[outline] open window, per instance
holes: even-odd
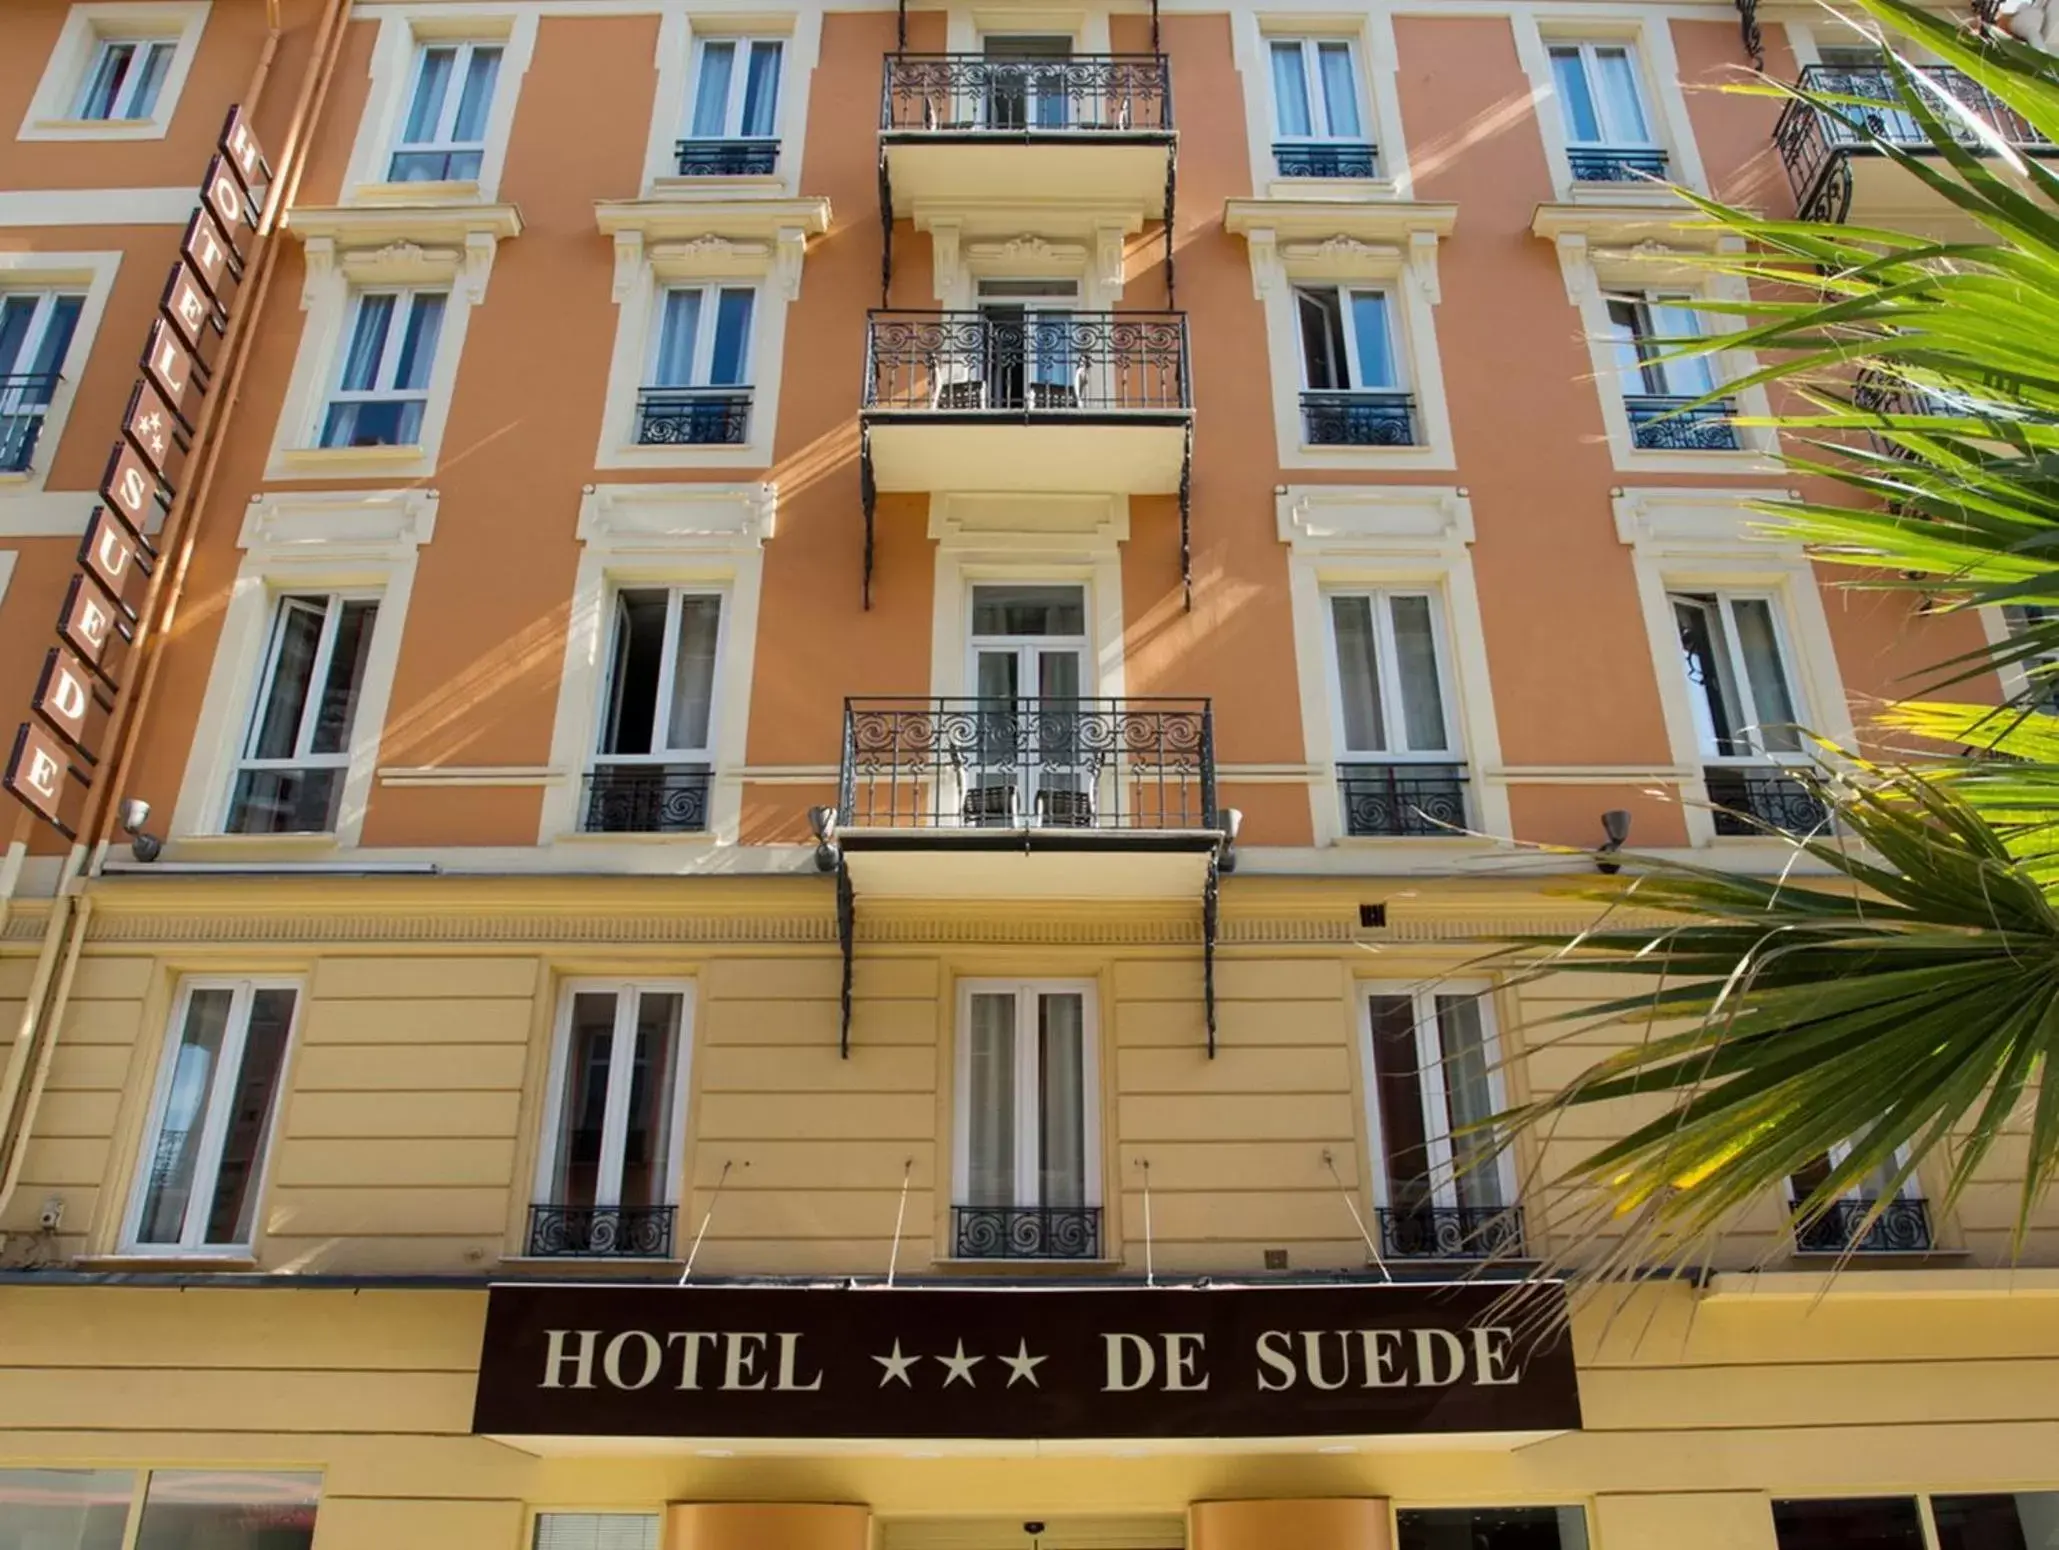
[[[1447,649],[1436,594],[1424,590],[1374,589],[1327,592],[1325,598],[1333,654],[1335,746],[1339,751],[1337,778],[1346,834],[1360,836],[1430,836],[1456,833],[1466,824],[1465,769],[1455,728]]]
[[[1344,37],[1273,37],[1268,40],[1274,113],[1274,161],[1279,177],[1372,178],[1378,175],[1376,151],[1370,136],[1362,76],[1355,45]]]
[[[1728,398],[1696,403],[1717,387],[1708,355],[1669,359],[1684,341],[1699,337],[1703,331],[1688,296],[1653,293],[1614,296],[1607,302],[1607,316],[1633,447],[1650,451],[1737,451],[1740,444],[1732,421],[1737,409]]]
[[[717,674],[722,640],[723,593],[717,591],[654,587],[623,587],[614,594],[605,697],[583,811],[583,829],[589,832],[670,833],[706,831],[714,760]]]
[[[488,124],[505,48],[499,42],[436,42],[418,45],[407,103],[387,168],[387,181],[398,183],[478,180],[485,153]]]
[[[231,833],[324,833],[336,830],[379,604],[377,598],[333,594],[287,595],[278,599],[255,704],[234,779],[225,830]]]
[[[1304,441],[1310,445],[1405,446],[1416,445],[1415,407],[1404,373],[1405,352],[1398,338],[1397,311],[1391,292],[1384,288],[1303,285],[1294,288],[1302,358],[1302,412]]]
[[[153,118],[177,48],[176,38],[107,36],[98,40],[72,115],[80,121],[111,122],[142,122]]]

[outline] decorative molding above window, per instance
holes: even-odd
[[[328,558],[348,554],[374,555],[391,563],[433,539],[440,496],[433,488],[359,492],[273,493],[254,496],[247,507],[237,546],[269,558],[318,553]]]
[[[614,298],[619,304],[630,296],[647,264],[662,277],[733,277],[769,275],[788,301],[797,298],[807,239],[827,232],[831,214],[827,198],[599,201],[595,207],[598,226],[615,244]]]
[[[1464,487],[1300,485],[1283,487],[1276,497],[1277,536],[1298,554],[1324,555],[1420,553],[1456,555],[1475,539],[1470,497]]]
[[[524,225],[518,209],[511,205],[461,205],[297,208],[287,213],[283,227],[302,241],[305,254],[302,309],[311,308],[330,275],[340,272],[350,283],[407,284],[442,281],[460,285],[473,303],[483,303],[499,241],[520,235]]]
[[[1455,228],[1456,204],[1399,201],[1349,204],[1324,200],[1230,199],[1224,204],[1224,229],[1246,237],[1252,267],[1254,294],[1263,299],[1289,280],[1408,277],[1425,301],[1433,305],[1442,300],[1437,265],[1439,241]]]
[[[1743,240],[1698,221],[1692,208],[1674,200],[1661,207],[1649,203],[1601,205],[1543,203],[1535,209],[1532,234],[1555,244],[1569,297],[1576,304],[1599,293],[1602,277],[1650,285],[1680,285],[1707,282],[1711,272],[1699,260],[1709,254],[1743,252]]]
[[[1747,505],[1752,502],[1783,502],[1798,499],[1798,492],[1778,489],[1649,487],[1619,489],[1611,500],[1617,534],[1622,543],[1662,557],[1738,555],[1774,559],[1783,565],[1805,561],[1801,543],[1773,540],[1755,529],[1762,520]]]
[[[1038,211],[1035,230],[1008,230],[1027,218],[1024,209],[933,209],[926,205],[919,208],[913,224],[930,235],[934,294],[944,307],[963,311],[974,306],[979,279],[1071,278],[1081,280],[1083,305],[1088,310],[1110,310],[1119,299],[1126,281],[1127,240],[1142,229],[1142,216],[1130,210],[1118,215],[1084,208],[1057,213]]]
[[[1117,546],[1130,537],[1128,500],[1124,496],[1012,494],[1008,495],[938,494],[930,502],[929,537],[944,547],[1012,555],[1054,555],[1078,559],[1091,555],[1116,556]]]
[[[576,533],[582,543],[615,551],[660,550],[670,553],[758,552],[775,533],[778,496],[777,484],[718,485],[669,483],[665,484],[607,484],[587,486],[582,495]]]

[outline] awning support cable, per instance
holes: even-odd
[[[691,1277],[701,1244],[728,1175],[733,1165],[733,1159],[725,1159],[717,1182],[689,1252],[678,1284],[684,1286]]]
[[[906,1203],[912,1170],[913,1157],[904,1160],[904,1170],[886,1280],[886,1285],[890,1290],[894,1285]]]
[[[1364,1242],[1371,1263],[1380,1273],[1383,1279],[1389,1281],[1393,1279],[1385,1264],[1350,1191],[1344,1184],[1336,1167],[1333,1153],[1327,1147],[1321,1154],[1322,1162],[1329,1172]]]

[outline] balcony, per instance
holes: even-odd
[[[1936,192],[1881,154],[1874,137],[1910,153],[1935,155],[1935,149],[1915,118],[1903,109],[1895,75],[1887,66],[1809,66],[1802,69],[1799,89],[1826,98],[1860,99],[1826,111],[1801,100],[1789,101],[1777,123],[1773,137],[1802,218],[1840,222],[1947,213],[1953,208]],[[2043,157],[2059,154],[2059,148],[1964,73],[1949,66],[1919,66],[1914,71],[1936,96],[1953,98],[1999,140],[2024,154]],[[1993,154],[1973,125],[1955,122],[1954,110],[1938,115],[1953,128],[1956,141],[1975,157]]]
[[[1368,180],[1378,177],[1378,160],[1375,145],[1362,141],[1288,141],[1275,143],[1272,148],[1276,174],[1281,179],[1349,179]]]
[[[1775,766],[1746,767],[1717,765],[1704,768],[1704,782],[1717,836],[1759,837],[1771,831],[1796,837],[1827,834],[1831,828],[1831,811],[1814,790]]]
[[[1467,822],[1464,766],[1412,763],[1351,763],[1338,765],[1338,782],[1347,835],[1358,837],[1449,837],[1463,831]]]
[[[1740,445],[1733,422],[1737,409],[1729,398],[1701,404],[1694,397],[1650,394],[1626,394],[1623,399],[1634,448],[1643,451],[1737,451]]]
[[[1049,58],[990,58],[983,54],[894,54],[886,57],[880,121],[882,204],[896,218],[911,217],[922,206],[991,199],[998,189],[1022,207],[1057,201],[1123,210],[1140,220],[1168,218],[1174,137],[1169,69],[1163,54],[1081,55]]]
[[[637,402],[637,444],[642,445],[743,445],[747,440],[753,389],[747,385],[697,388],[651,387],[640,389]]]
[[[682,139],[675,144],[675,166],[679,177],[768,177],[776,171],[780,148],[778,139]]]
[[[49,406],[60,379],[56,374],[0,375],[0,473],[25,473],[31,468],[37,444]]]
[[[1417,445],[1414,400],[1410,394],[1400,392],[1311,390],[1300,395],[1305,442],[1312,446],[1407,447]]]
[[[1796,1252],[1804,1254],[1922,1254],[1935,1247],[1926,1201],[1919,1198],[1899,1197],[1889,1201],[1869,1225],[1866,1220],[1879,1203],[1875,1199],[1849,1198],[1836,1199],[1822,1214],[1795,1227]]]
[[[569,1257],[663,1259],[671,1257],[676,1208],[672,1206],[613,1206],[601,1207],[537,1204],[531,1207],[525,1253],[532,1258]]]
[[[952,1257],[973,1260],[1098,1260],[1101,1256],[1101,1207],[1009,1207],[953,1206]]]
[[[1568,157],[1573,180],[1578,183],[1640,183],[1666,179],[1669,156],[1664,149],[1650,146],[1601,146],[1585,145],[1568,147]]]
[[[704,764],[620,764],[596,768],[586,776],[581,796],[581,832],[640,834],[705,832],[708,824],[708,799],[712,771]]]
[[[1523,1253],[1522,1213],[1518,1207],[1456,1207],[1426,1206],[1395,1209],[1381,1208],[1378,1212],[1380,1250],[1382,1258],[1480,1259],[1519,1258]]]

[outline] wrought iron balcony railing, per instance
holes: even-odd
[[[619,764],[594,768],[585,779],[580,829],[589,833],[680,833],[705,831],[708,825],[708,801],[712,772],[707,765]]]
[[[1925,1253],[1935,1246],[1926,1202],[1920,1198],[1898,1197],[1881,1206],[1880,1213],[1868,1226],[1866,1219],[1879,1202],[1866,1198],[1845,1198],[1835,1201],[1820,1216],[1796,1226],[1796,1250],[1803,1253]]]
[[[1775,126],[1774,141],[1803,217],[1841,221],[1849,216],[1852,188],[1848,157],[1877,153],[1876,138],[1907,152],[1927,153],[1935,149],[1919,121],[1904,109],[1893,70],[1882,64],[1845,66],[1811,65],[1802,69],[1800,90],[1828,99],[1849,99],[1822,109],[1803,99],[1789,101]],[[1999,99],[1962,72],[1951,66],[1916,66],[1914,72],[1933,99],[1950,97],[1987,132],[2018,151],[2049,156],[2059,149]],[[1991,150],[1980,129],[1960,118],[1957,110],[1947,109],[1936,114],[1958,143],[1975,156]]]
[[[975,54],[902,54],[886,55],[881,117],[881,132],[971,138],[996,135],[1033,139],[1055,136],[1086,139],[1114,134],[1165,138],[1173,128],[1169,70],[1164,55],[1077,55],[1049,58],[996,58]]]
[[[1771,830],[1795,836],[1829,833],[1831,825],[1830,809],[1814,790],[1776,766],[1748,767],[1715,764],[1704,768],[1704,781],[1716,835],[1757,836]]]
[[[1093,1260],[1101,1258],[1101,1207],[1017,1207],[953,1206],[953,1256],[960,1259],[1043,1259]]]
[[[1381,1208],[1378,1213],[1382,1257],[1406,1258],[1477,1259],[1520,1257],[1524,1249],[1520,1207],[1425,1207]]]
[[[56,374],[0,375],[0,472],[26,472],[32,465],[34,454],[50,403],[60,379]]]
[[[1284,178],[1372,179],[1378,175],[1376,147],[1370,142],[1337,141],[1321,142],[1275,142],[1273,152],[1277,176]]]
[[[681,139],[675,146],[677,172],[680,177],[707,177],[769,175],[776,170],[780,148],[780,140],[763,138],[743,139],[719,139]]]
[[[1737,411],[1733,401],[1725,399],[1698,405],[1694,397],[1678,395],[1626,394],[1623,399],[1634,446],[1640,450],[1689,451],[1731,451],[1740,448],[1733,419]]]
[[[1029,829],[1115,832],[1212,830],[1218,827],[1212,713],[1207,699],[953,699],[911,698],[847,699],[838,813],[841,830],[888,829],[955,830]]]
[[[1568,149],[1570,168],[1575,182],[1641,182],[1666,177],[1669,156],[1663,148],[1647,146],[1573,146]]]
[[[1338,782],[1348,835],[1398,837],[1447,836],[1463,829],[1467,821],[1464,766],[1412,763],[1346,763],[1338,766]]]
[[[1186,318],[1184,313],[976,312],[908,312],[876,310],[869,315],[864,410],[968,419],[1008,416],[1026,419],[1146,416],[1182,417],[1191,409]]]
[[[753,391],[748,385],[698,388],[652,387],[639,390],[637,406],[637,442],[641,445],[700,445],[743,444],[747,439]]]
[[[1309,445],[1340,445],[1402,447],[1416,445],[1413,396],[1404,392],[1311,390],[1300,395],[1305,437]]]
[[[662,1259],[671,1257],[676,1208],[672,1206],[629,1206],[583,1207],[537,1204],[531,1206],[526,1252],[531,1257],[616,1257]]]

